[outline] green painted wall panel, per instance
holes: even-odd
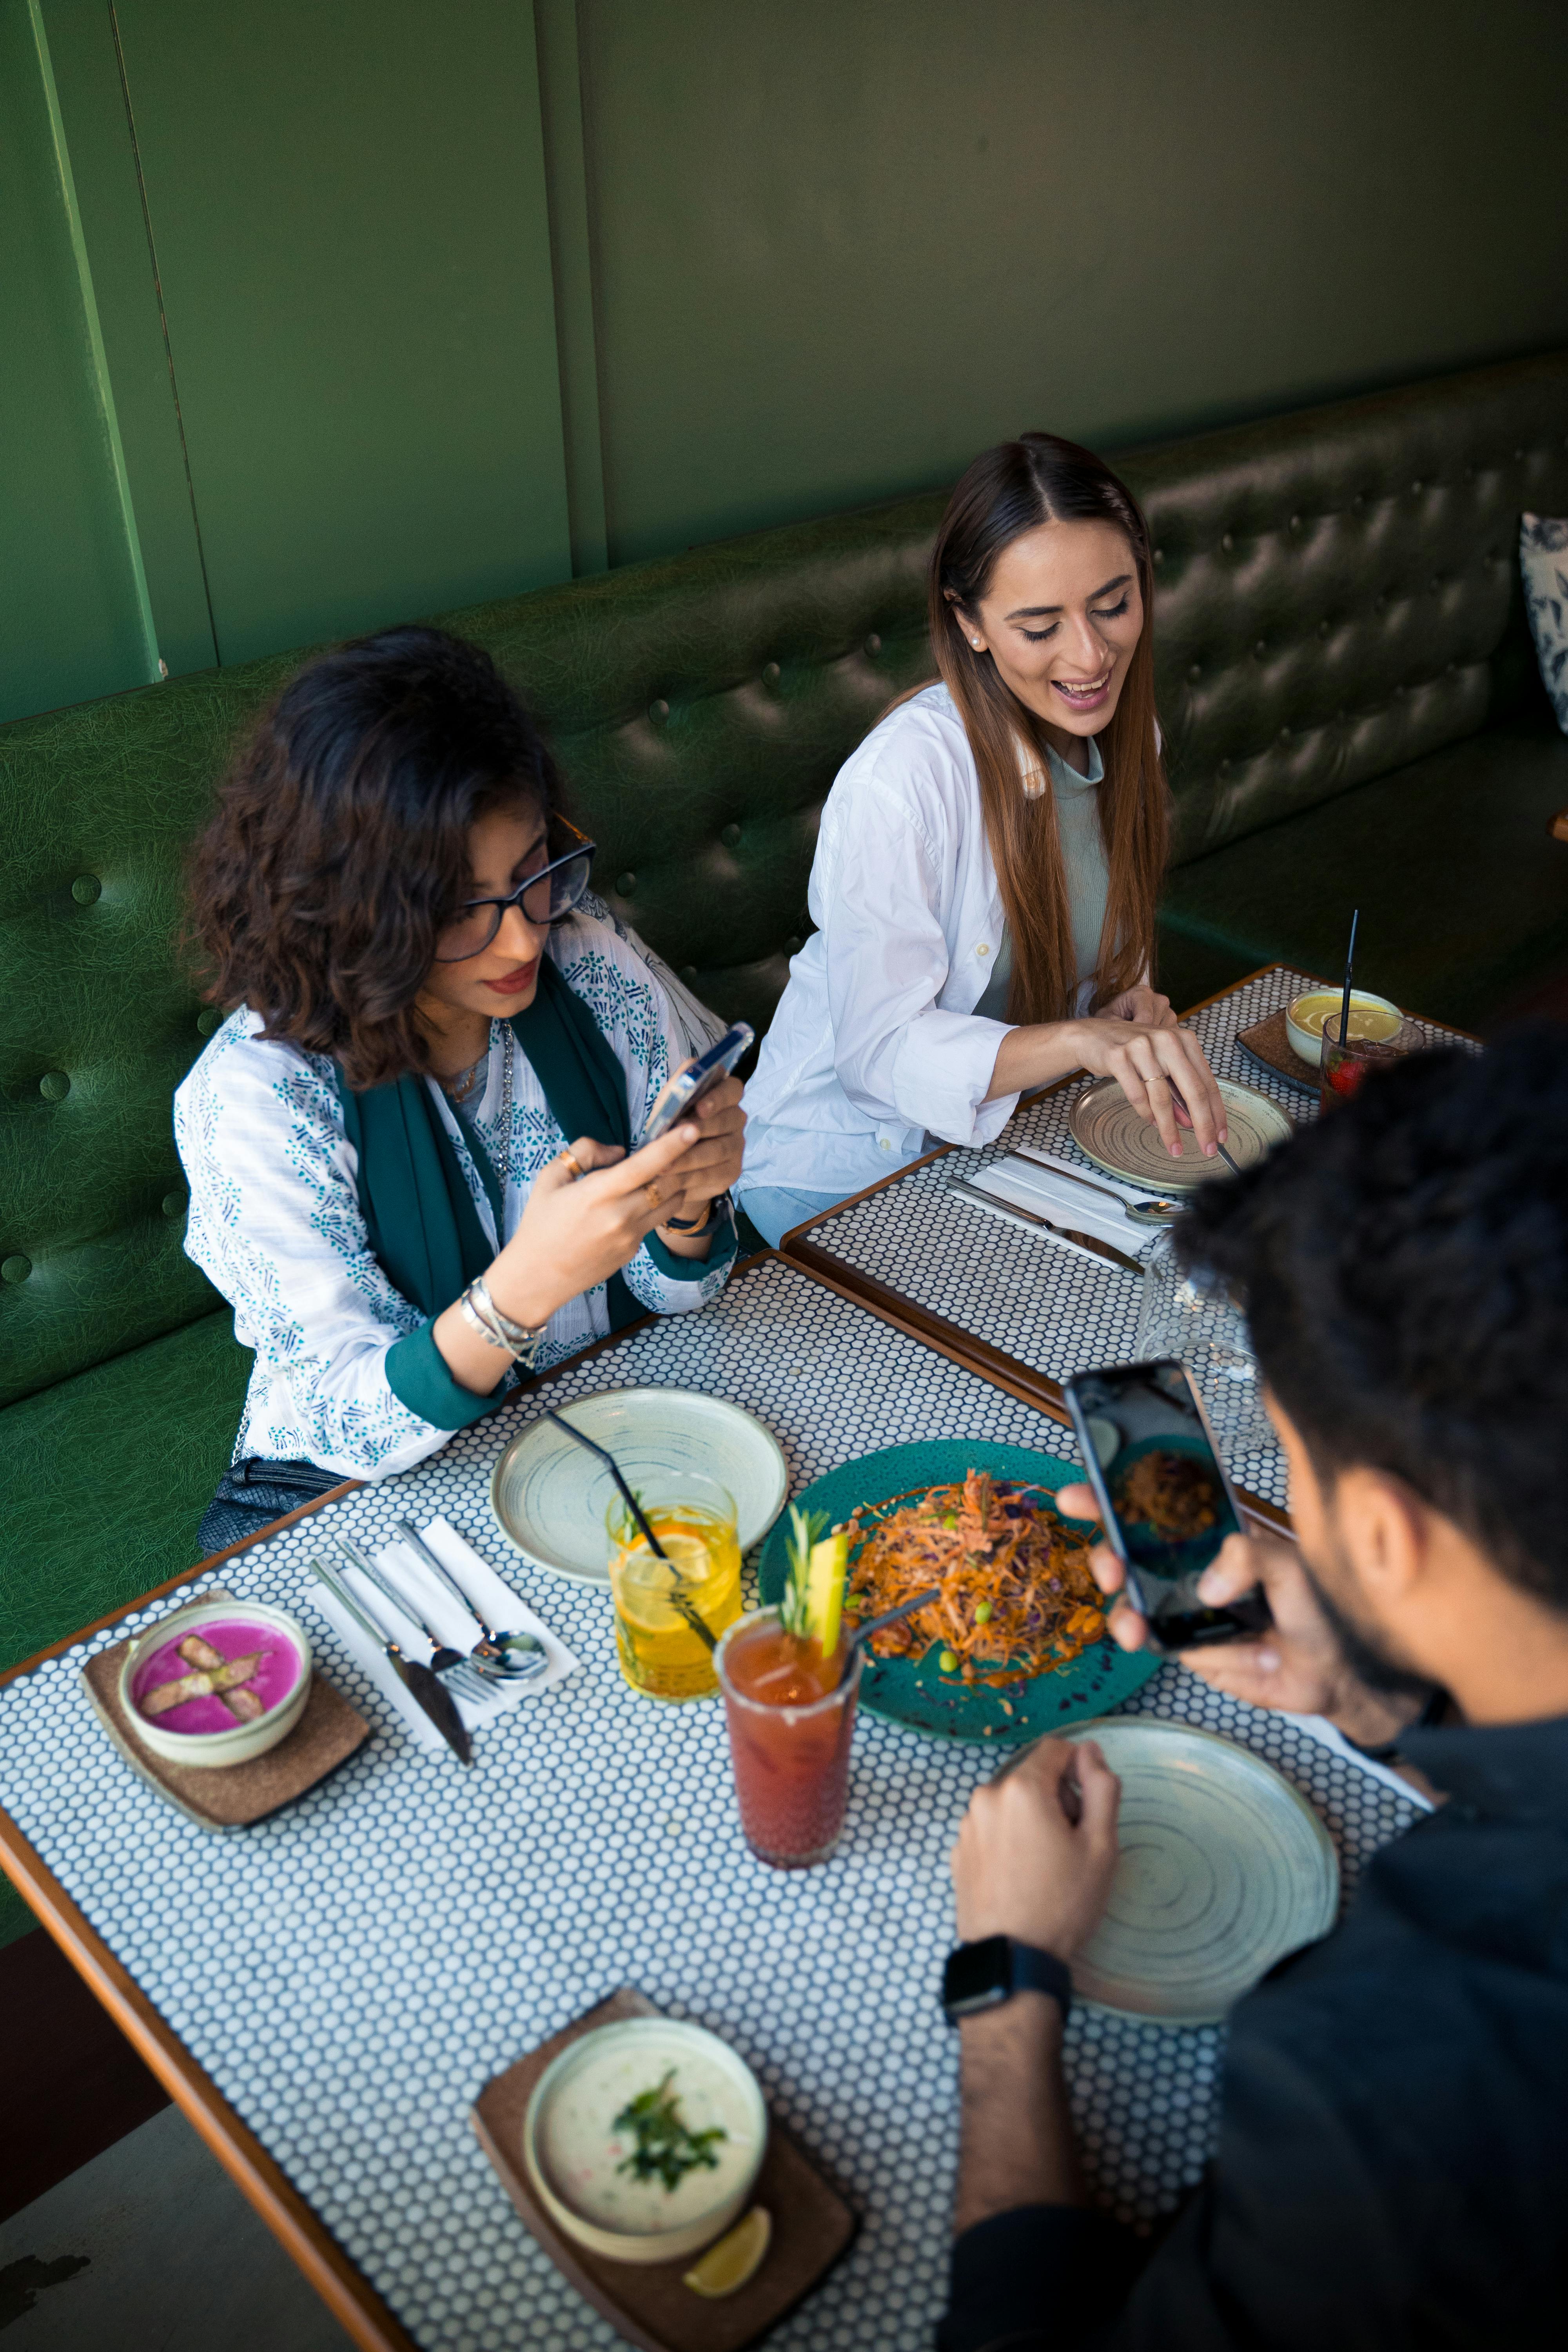
[[[123,489],[113,417],[75,216],[73,183],[59,131],[43,25],[28,0],[0,0],[0,719],[147,682],[157,663]]]
[[[41,0],[91,273],[160,654],[173,675],[213,666],[217,658],[202,566],[199,536],[186,470],[175,391],[165,338],[111,10],[107,0]]]
[[[707,0],[579,0],[609,543],[613,562],[950,478],[981,446],[1033,425],[1114,444],[1193,429],[1568,340],[1568,209],[1562,195],[1561,95],[1568,83],[1568,9],[1552,0],[1322,0],[1300,9],[1242,0],[780,0],[767,7]]]
[[[119,0],[117,13],[221,660],[248,656],[568,576],[571,569],[532,17],[526,5],[457,0],[435,10],[414,0]]]

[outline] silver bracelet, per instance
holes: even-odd
[[[459,1297],[458,1304],[472,1328],[490,1345],[531,1367],[548,1327],[547,1322],[536,1327],[525,1327],[509,1317],[494,1304],[484,1277],[478,1277]]]

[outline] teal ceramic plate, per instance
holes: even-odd
[[[1158,1668],[1157,1658],[1121,1652],[1108,1638],[1067,1664],[1005,1689],[968,1687],[939,1672],[934,1656],[920,1665],[906,1660],[868,1662],[859,1703],[872,1712],[933,1735],[1005,1748],[1109,1711],[1146,1682]],[[1021,1448],[985,1441],[944,1440],[884,1449],[825,1475],[793,1499],[804,1509],[822,1511],[837,1524],[858,1504],[881,1503],[907,1490],[955,1482],[973,1469],[1054,1489],[1082,1477],[1076,1465]],[[763,1603],[777,1602],[785,1581],[788,1511],[773,1527],[760,1558],[760,1580]]]

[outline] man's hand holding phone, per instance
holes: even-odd
[[[1365,1688],[1350,1669],[1302,1567],[1298,1545],[1282,1538],[1232,1535],[1204,1573],[1197,1589],[1200,1599],[1209,1607],[1226,1608],[1260,1585],[1267,1599],[1274,1623],[1263,1633],[1179,1653],[1180,1662],[1212,1686],[1256,1706],[1327,1717],[1351,1738],[1372,1745],[1393,1737],[1409,1717],[1409,1704],[1389,1701]],[[1108,1624],[1118,1645],[1130,1651],[1151,1645],[1147,1621],[1126,1597],[1124,1566],[1110,1545],[1102,1543],[1090,1554],[1090,1567],[1102,1591],[1115,1599]],[[1080,1520],[1099,1520],[1099,1509],[1091,1487],[1080,1483],[1061,1487],[1056,1498],[1065,1516]]]

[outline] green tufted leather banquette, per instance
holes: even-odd
[[[1568,354],[1465,375],[1131,456],[1121,462],[1154,526],[1160,695],[1180,814],[1162,942],[1162,979],[1181,1003],[1277,954],[1331,970],[1352,899],[1363,905],[1363,971],[1386,992],[1458,1021],[1477,1021],[1568,953],[1568,850],[1546,839],[1545,819],[1568,801],[1568,753],[1535,683],[1520,608],[1515,551],[1521,509],[1568,514]],[[16,1658],[192,1560],[197,1516],[227,1457],[247,1365],[212,1293],[181,1252],[184,1194],[171,1136],[169,1097],[208,1024],[178,950],[182,860],[234,737],[300,657],[294,654],[29,719],[0,730],[0,1650]],[[596,885],[716,1008],[765,1024],[801,934],[816,814],[837,767],[893,694],[928,674],[922,573],[942,499],[935,495],[765,534],[444,617],[490,648],[530,698],[556,742],[579,818],[601,844]]]

